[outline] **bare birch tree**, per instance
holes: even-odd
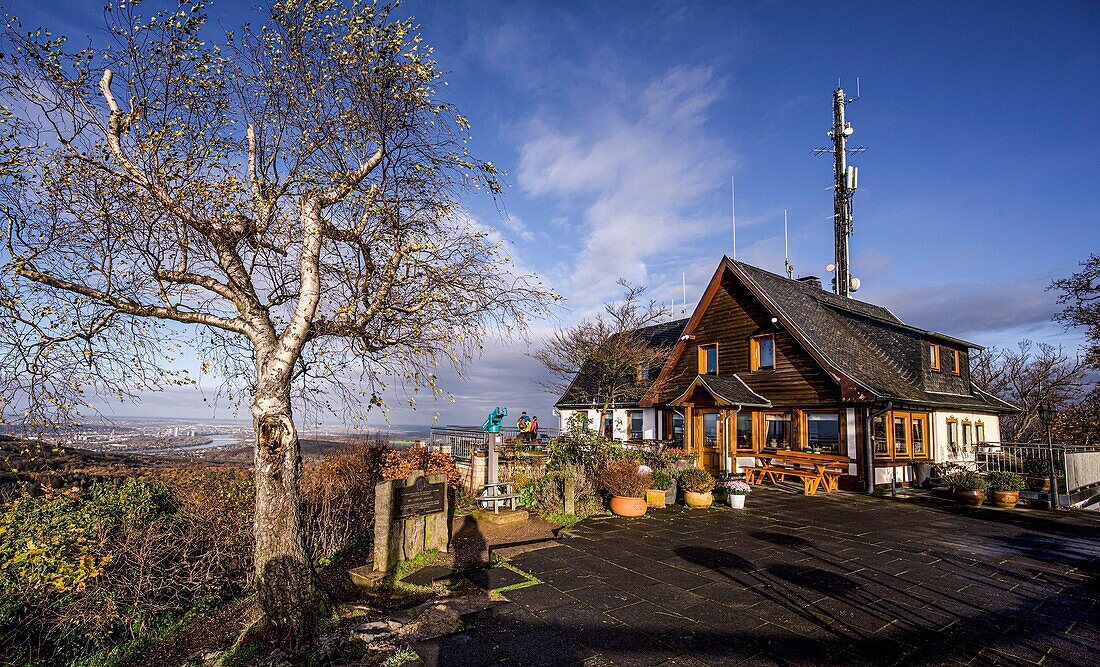
[[[206,369],[243,384],[239,389],[250,402],[255,434],[255,589],[268,627],[299,640],[310,632],[325,602],[303,545],[299,507],[300,454],[292,404],[292,386],[370,406],[383,406],[388,383],[437,392],[435,369],[441,362],[460,366],[478,351],[478,340],[491,329],[520,326],[553,297],[530,277],[514,274],[484,230],[463,221],[459,195],[475,190],[499,192],[498,170],[467,151],[468,121],[439,96],[443,77],[417,25],[372,2],[344,5],[333,0],[279,0],[267,6],[258,25],[216,35],[201,1],[142,17],[133,2],[116,2],[105,9],[108,47],[72,49],[68,40],[8,18],[0,78],[4,99],[0,189],[4,209],[6,254],[0,287],[6,338],[0,386],[6,412],[36,425],[79,420],[79,408],[94,393],[119,397],[192,380],[176,368],[181,346],[198,341]]]
[[[531,355],[549,371],[550,379],[543,384],[546,389],[561,395],[568,391],[573,399],[599,406],[601,425],[607,411],[620,399],[626,396],[638,397],[652,387],[671,351],[671,347],[654,343],[651,339],[638,334],[638,330],[657,324],[668,314],[668,309],[660,306],[654,300],[642,301],[646,287],[633,285],[621,278],[618,284],[625,289],[621,300],[604,304],[603,312],[572,327],[556,329],[539,349]]]

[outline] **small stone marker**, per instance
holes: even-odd
[[[447,478],[446,474],[435,474],[425,477],[423,471],[414,471],[407,479],[382,482],[376,485],[375,516],[374,573],[386,573],[393,569],[399,561],[412,559],[426,550],[437,549],[442,552],[448,551],[449,541],[448,500]]]

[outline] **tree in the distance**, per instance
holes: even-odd
[[[1050,289],[1062,291],[1059,301],[1065,309],[1054,318],[1068,327],[1084,327],[1088,344],[1084,360],[1095,369],[1100,370],[1100,255],[1092,254],[1089,258],[1081,263],[1081,270],[1066,278],[1056,280],[1051,284]]]
[[[603,425],[605,413],[622,397],[637,397],[652,387],[672,349],[638,334],[638,330],[657,324],[668,314],[668,309],[660,306],[653,300],[643,301],[645,287],[633,285],[621,278],[618,283],[624,290],[622,300],[604,303],[603,312],[572,327],[556,329],[532,356],[549,371],[550,379],[543,383],[546,389],[561,395],[568,391],[572,400],[596,406],[600,410],[599,424]]]
[[[141,17],[134,3],[119,2],[105,8],[108,48],[70,49],[70,42],[41,29],[28,32],[9,17],[0,72],[4,103],[0,190],[5,217],[0,299],[3,334],[0,392],[4,416],[32,427],[76,422],[91,393],[121,398],[193,380],[172,369],[196,329],[205,370],[239,382],[238,394],[250,401],[255,435],[255,588],[266,626],[298,640],[310,633],[325,602],[303,544],[299,505],[300,455],[291,390],[339,405],[384,406],[384,389],[394,383],[438,393],[436,367],[470,361],[487,331],[520,326],[554,297],[531,277],[512,273],[498,244],[464,218],[459,196],[474,190],[499,192],[499,173],[491,163],[475,160],[467,149],[468,121],[439,96],[443,78],[415,23],[393,17],[388,6],[315,0],[280,0],[267,5],[259,24],[215,37],[201,1]]]
[[[1046,432],[1040,417],[1040,407],[1048,405],[1056,410],[1063,410],[1072,404],[1080,395],[1085,378],[1085,369],[1081,359],[1067,355],[1062,348],[1043,343],[1036,345],[1029,340],[1020,341],[1016,350],[986,349],[972,358],[971,379],[977,386],[1017,407],[1018,413],[1003,415],[1000,420],[1001,439],[1006,442],[1045,442]]]

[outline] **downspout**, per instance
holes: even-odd
[[[893,408],[893,404],[891,400],[881,409],[865,417],[864,463],[865,481],[865,490],[867,494],[874,494],[874,472],[873,449],[873,441],[872,428],[874,419],[887,413]]]
[[[734,415],[727,415],[724,421],[725,440],[724,467],[727,475],[736,474],[736,464],[735,459],[732,464],[733,469],[731,469],[731,458],[736,459],[736,440],[734,440],[733,453],[732,458],[730,455],[730,443],[728,422],[731,417],[737,417],[744,406],[738,403]]]

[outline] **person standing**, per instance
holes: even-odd
[[[530,439],[533,443],[538,440],[538,420],[537,415],[532,417],[530,428]]]

